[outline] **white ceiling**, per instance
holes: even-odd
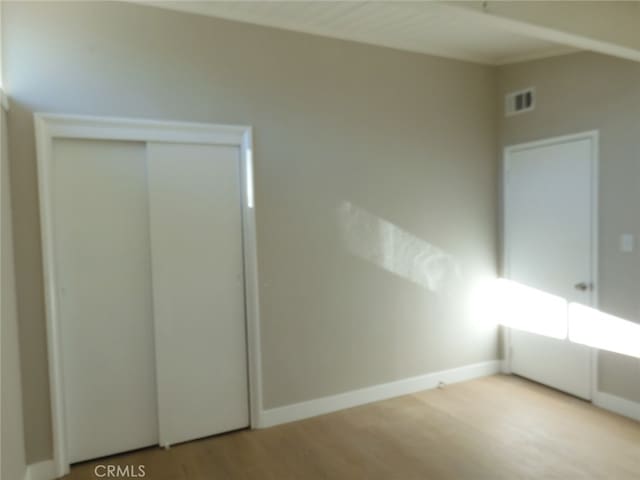
[[[234,20],[395,48],[410,51],[447,57],[492,65],[497,65],[567,53],[576,50],[553,42],[534,38],[501,28],[493,22],[463,8],[437,2],[419,1],[176,1],[141,1],[137,2],[169,9]]]

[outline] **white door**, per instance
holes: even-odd
[[[238,147],[169,143],[150,143],[147,150],[149,186],[154,310],[156,341],[160,442],[162,446],[249,426],[247,360],[245,323],[240,176],[240,153]]]
[[[68,454],[71,463],[157,444],[158,439],[148,220],[144,143],[89,140],[55,140],[53,146],[52,185],[59,307]]]
[[[596,247],[595,243],[596,165],[596,140],[594,134],[585,134],[507,148],[505,159],[505,268],[508,279],[560,297],[568,301],[593,306],[595,299]],[[512,372],[583,398],[589,399],[591,395],[592,366],[590,348],[563,340],[515,329],[510,330],[510,360]],[[565,314],[560,321],[568,322]]]

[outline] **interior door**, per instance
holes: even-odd
[[[144,143],[117,141],[57,139],[53,146],[53,211],[60,312],[60,324],[68,452],[71,463],[140,448],[158,443],[148,217]]]
[[[507,277],[519,283],[561,297],[570,302],[592,305],[595,298],[594,210],[595,206],[595,142],[592,136],[585,135],[508,148],[505,160],[505,264]],[[586,399],[591,398],[591,350],[587,347],[572,343],[565,339],[553,338],[511,328],[510,335],[510,355],[512,372]],[[567,322],[566,314],[562,321]]]
[[[164,446],[249,426],[249,413],[246,338],[245,326],[240,175],[240,153],[238,147],[171,143],[149,143],[147,151],[152,249],[152,261],[160,431],[160,443]]]

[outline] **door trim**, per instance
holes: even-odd
[[[54,139],[90,139],[169,142],[237,146],[240,151],[241,179],[241,198],[245,301],[245,316],[247,336],[247,354],[249,397],[249,412],[251,429],[259,427],[262,408],[262,376],[260,342],[258,274],[255,209],[252,128],[248,126],[234,126],[199,123],[169,122],[139,119],[36,113],[34,117],[36,141],[45,296],[48,354],[53,438],[53,455],[58,477],[70,472],[66,438],[66,408],[63,386],[63,371],[61,359],[60,316],[57,284],[58,270],[56,263],[51,183],[52,148]]]
[[[508,215],[508,193],[507,184],[509,165],[513,153],[530,149],[587,139],[591,141],[591,240],[590,264],[591,280],[593,287],[590,299],[590,306],[597,309],[599,305],[599,275],[598,271],[599,245],[599,130],[592,130],[573,134],[559,136],[523,143],[506,146],[503,153],[502,170],[502,203],[501,220],[502,242],[502,276],[509,279],[509,260],[508,256],[509,246],[506,228],[506,222]],[[592,401],[596,396],[598,384],[598,349],[591,348],[591,363],[590,367],[591,373],[590,397]],[[503,326],[504,373],[511,373],[511,329]]]

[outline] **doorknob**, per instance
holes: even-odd
[[[590,283],[585,282],[582,282],[575,284],[574,287],[576,290],[582,291],[586,291],[591,289],[592,288]]]

